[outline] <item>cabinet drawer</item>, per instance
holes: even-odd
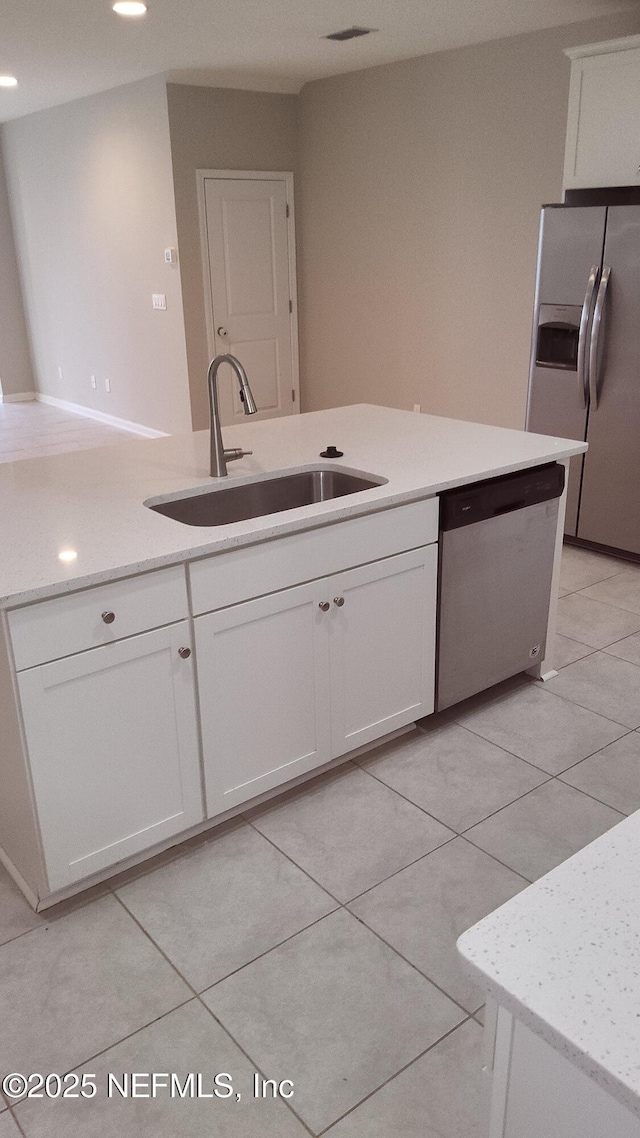
[[[193,562],[189,568],[194,616],[337,572],[435,542],[438,537],[438,500],[436,497],[241,548]]]
[[[16,666],[19,671],[189,617],[184,566],[175,566],[152,573],[48,600],[10,612],[8,618]],[[107,624],[103,618],[103,613],[113,613],[113,620]]]

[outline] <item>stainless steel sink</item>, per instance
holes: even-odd
[[[319,468],[290,475],[284,475],[253,482],[228,486],[208,492],[157,503],[146,502],[149,508],[184,524],[195,526],[217,526],[297,508],[351,494],[385,484],[387,480],[379,477]]]

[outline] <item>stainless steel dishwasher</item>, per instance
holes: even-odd
[[[564,467],[554,463],[450,490],[441,495],[440,508],[436,710],[441,710],[528,668],[544,657],[559,500],[564,487]]]

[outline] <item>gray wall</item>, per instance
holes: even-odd
[[[6,396],[31,392],[34,388],[33,375],[17,265],[1,147],[0,145],[0,362],[0,392]]]
[[[367,401],[411,409],[416,402],[427,412],[516,427],[524,426],[539,206],[560,199],[570,66],[561,48],[640,32],[640,14],[628,13],[388,65],[308,84],[300,95],[300,141],[301,365],[303,410]]]
[[[169,84],[167,89],[184,312],[193,423],[196,430],[207,424],[206,374],[208,357],[203,285],[203,274],[196,183],[196,169],[229,169],[297,171],[297,96]]]
[[[171,432],[191,429],[179,269],[164,265],[164,248],[177,243],[165,81],[156,77],[6,123],[3,128],[5,163],[38,388],[46,394],[152,428]],[[167,312],[152,311],[151,292],[167,294]],[[97,375],[98,389],[90,387],[90,374]],[[105,376],[111,380],[111,394],[105,393]]]

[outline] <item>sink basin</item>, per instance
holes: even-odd
[[[146,504],[151,509],[185,524],[195,526],[218,526],[297,508],[351,494],[385,484],[387,480],[376,476],[320,468],[289,475],[284,475],[259,481],[229,486],[168,501]]]

